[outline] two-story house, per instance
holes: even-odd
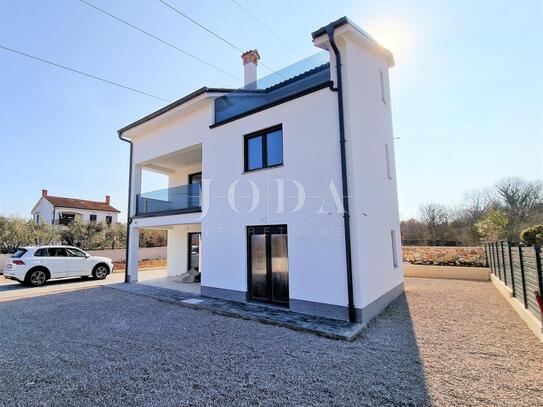
[[[106,195],[103,202],[64,197],[53,196],[49,195],[47,190],[43,189],[42,194],[40,198],[31,211],[33,218],[36,223],[45,223],[59,225],[67,225],[76,220],[83,222],[104,222],[107,224],[112,224],[117,222],[117,218],[120,211],[110,205],[110,196]]]
[[[127,282],[137,281],[138,235],[143,228],[164,228],[168,230],[168,275],[175,275],[197,267],[201,272],[201,295],[239,301],[256,301],[287,307],[294,311],[352,321],[367,322],[403,291],[399,222],[388,70],[394,65],[393,55],[345,17],[312,33],[313,44],[324,51],[257,81],[259,53],[255,50],[244,53],[245,86],[239,89],[202,88],[118,131],[120,138],[130,143],[129,238],[127,253]],[[142,171],[153,171],[168,176],[169,188],[158,191],[141,191]]]

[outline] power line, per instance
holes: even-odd
[[[20,51],[1,45],[0,44],[0,48],[35,60],[60,68],[106,83],[112,85],[128,90],[144,95],[166,102],[171,102],[168,100],[143,91],[102,78],[94,75],[83,72],[73,68],[41,58]]]
[[[235,0],[231,0],[234,4],[242,10],[253,19],[273,35],[282,42],[290,49],[301,57],[303,57],[302,53],[301,53],[293,47],[284,39],[276,33],[253,14],[248,10],[245,8]]]
[[[166,2],[162,0],[158,0],[158,1],[172,10],[176,12],[190,21],[204,30],[210,34],[214,36],[239,52],[243,53],[244,51],[235,45],[209,29],[198,22],[189,16],[173,6]]]
[[[245,51],[216,33],[204,26],[200,23],[181,11],[170,4],[162,0],[158,0],[158,1],[172,10],[176,12],[187,19],[207,32],[228,45],[239,52],[244,53]],[[275,70],[261,62],[259,63],[272,72],[276,73],[280,76],[284,78],[281,74],[277,73]]]
[[[106,15],[154,39],[198,61],[223,73],[240,81],[242,80],[240,78],[226,71],[221,68],[202,59],[197,56],[186,51],[178,47],[173,44],[162,39],[132,24],[102,9],[84,0],[79,0],[79,1],[96,10],[101,12]]]

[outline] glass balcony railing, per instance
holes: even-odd
[[[329,55],[327,51],[322,51],[318,53],[260,79],[242,88],[233,90],[215,99],[215,111],[214,124],[219,124],[268,106],[278,103],[310,89],[330,82]]]
[[[196,183],[178,186],[166,189],[137,194],[136,207],[136,216],[156,214],[180,213],[200,210],[201,206],[201,184]]]

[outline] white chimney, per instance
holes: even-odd
[[[244,79],[245,89],[257,89],[257,67],[260,56],[257,50],[250,50],[242,54],[242,56],[244,67]]]

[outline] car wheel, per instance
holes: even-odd
[[[31,286],[36,287],[43,285],[46,281],[47,280],[47,276],[46,272],[42,269],[39,269],[29,272],[24,282]]]
[[[109,271],[108,267],[102,264],[100,264],[95,267],[93,271],[93,277],[100,280],[106,278],[109,272]]]

